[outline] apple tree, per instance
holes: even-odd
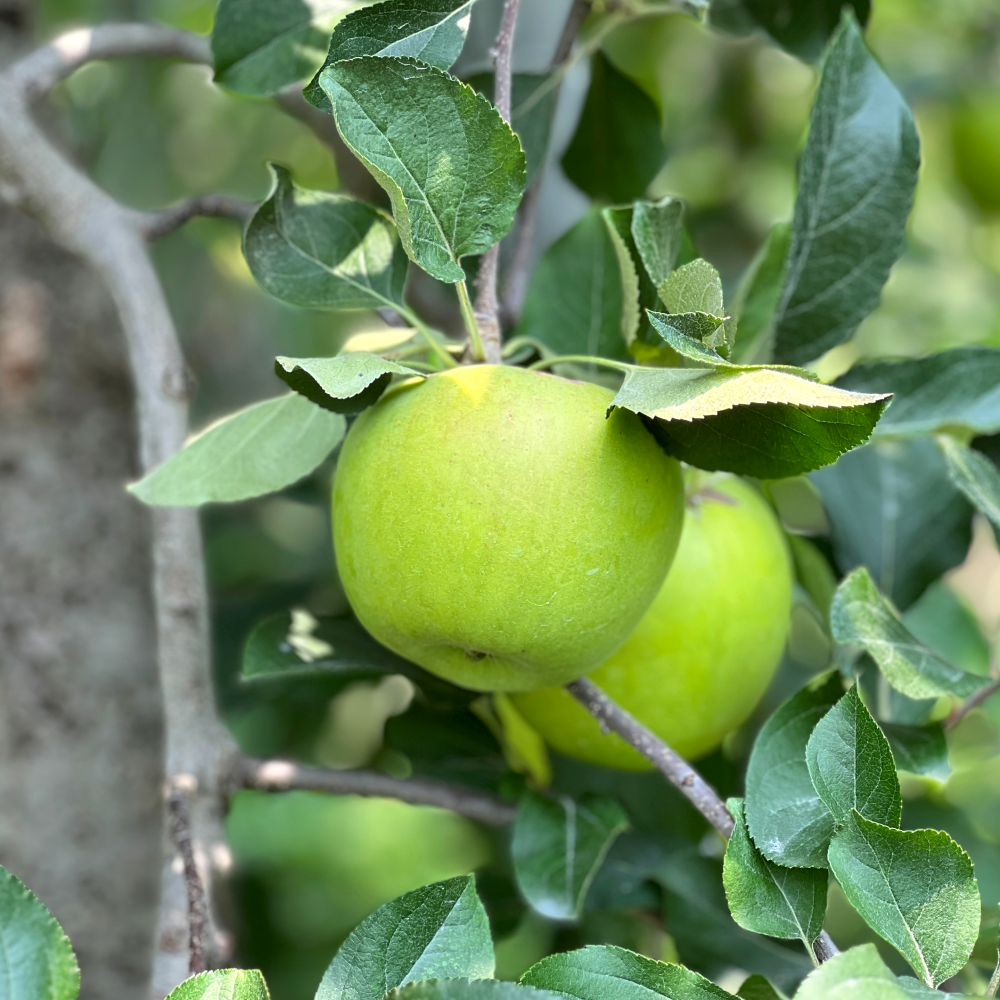
[[[792,217],[775,225],[737,289],[726,296],[716,267],[697,253],[679,199],[643,197],[665,156],[656,106],[601,47],[618,24],[669,10],[704,21],[708,0],[575,0],[547,73],[511,73],[518,0],[505,0],[490,75],[455,77],[475,0],[388,0],[363,6],[304,0],[219,0],[210,50],[216,85],[255,98],[275,97],[335,128],[341,148],[384,192],[371,200],[305,187],[279,162],[261,205],[210,197],[141,218],[80,189],[109,228],[94,241],[69,200],[34,209],[62,240],[126,286],[147,471],[129,490],[154,510],[167,726],[166,821],[182,864],[167,860],[187,909],[182,974],[163,956],[171,999],[267,997],[261,973],[230,969],[213,897],[211,851],[227,796],[235,787],[385,796],[451,809],[495,830],[499,859],[491,872],[428,884],[377,908],[331,956],[316,999],[730,998],[717,981],[724,968],[744,969],[741,998],[992,996],[998,989],[997,940],[970,854],[950,831],[913,827],[906,793],[947,777],[952,734],[1000,689],[995,657],[971,658],[956,636],[972,627],[955,606],[928,611],[925,598],[965,555],[974,511],[1000,531],[1000,475],[990,455],[1000,424],[1000,349],[968,346],[913,360],[859,363],[831,383],[817,377],[816,359],[849,339],[874,308],[903,246],[921,157],[910,107],[864,41],[868,2],[719,4],[710,31],[747,23],[819,69]],[[204,600],[195,508],[282,492],[310,476],[330,490],[337,567],[352,613],[322,618],[296,607],[257,622],[246,639],[241,683],[324,684],[327,692],[402,675],[415,694],[386,728],[383,767],[339,771],[242,755],[213,716],[203,654]],[[142,243],[204,212],[244,217],[243,255],[266,293],[299,309],[378,312],[384,328],[327,357],[275,357],[275,396],[229,415],[183,443],[184,413],[157,399],[179,359],[159,313]],[[0,979],[12,1000],[74,1000],[80,984],[72,948],[53,917],[14,875],[3,872],[0,889]],[[569,66],[590,60],[590,87],[562,166],[592,207],[531,266],[530,243],[557,95]],[[76,48],[55,45],[16,64],[2,82],[31,144],[27,103],[86,60],[143,52],[206,60],[201,40],[110,25]],[[561,928],[560,944],[513,983],[495,978],[494,943],[526,909]],[[795,605],[829,654],[808,678],[773,686]],[[665,962],[620,945],[610,921],[589,927],[587,914],[626,914],[669,933],[675,953]],[[839,948],[826,918],[835,892],[883,944]],[[454,302],[462,333],[427,318],[409,293],[418,271]],[[31,179],[0,113],[0,155],[31,201]]]

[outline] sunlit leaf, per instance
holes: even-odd
[[[299,358],[277,357],[275,364],[275,373],[295,391],[322,408],[337,413],[357,413],[373,404],[385,390],[394,374],[424,377],[422,373],[366,352],[357,352],[333,357],[313,358]]]
[[[794,996],[794,1000],[904,1000],[906,995],[897,982],[896,978],[880,957],[874,945],[868,944],[852,948],[826,961],[805,979]]]
[[[487,100],[443,71],[409,59],[368,56],[330,65],[319,74],[320,85],[331,101],[340,135],[389,195],[398,232],[407,255],[430,274],[444,282],[464,281],[465,273],[459,262],[463,256],[484,252],[508,232],[525,183],[525,158],[516,135]]]
[[[215,423],[191,439],[181,450],[127,489],[145,503],[154,506],[196,506],[210,502],[232,502],[278,491],[296,482],[315,470],[341,441],[347,428],[343,416],[321,408],[296,393],[286,395],[254,404]]]
[[[262,974],[257,970],[248,971],[231,969],[206,972],[196,975],[184,981],[168,994],[166,1000],[271,1000]]]

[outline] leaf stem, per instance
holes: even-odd
[[[434,354],[439,358],[446,368],[457,367],[457,363],[441,344],[430,328],[410,307],[389,301],[390,306],[402,317],[421,333]]]
[[[483,341],[469,295],[466,283],[462,280],[456,283],[456,289],[458,296],[460,308],[463,320],[471,342],[473,360],[480,363],[486,360],[485,355]]]
[[[556,364],[567,363],[587,364],[605,367],[624,372],[631,370],[634,366],[625,363],[599,357],[582,355],[559,355],[551,357],[544,358],[527,366],[528,370],[540,370],[551,367]]]
[[[985,996],[989,998],[995,998],[1000,987],[1000,952],[998,952],[998,958],[997,965],[988,984]]]

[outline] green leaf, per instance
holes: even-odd
[[[428,885],[403,895],[380,907],[357,927],[344,942],[324,975],[316,995],[316,1000],[381,1000],[387,992],[405,984],[430,979],[461,977],[468,979],[490,979],[494,971],[494,956],[487,915],[475,891],[474,876],[467,875]],[[441,998],[465,996],[462,991],[440,993]],[[423,994],[406,994],[412,1000]]]
[[[253,682],[298,676],[342,676],[349,680],[409,672],[411,665],[374,640],[353,617],[326,617],[318,619],[304,611],[291,611],[269,616],[255,626],[248,638],[244,649],[241,680]]]
[[[866,565],[887,595],[903,610],[910,606],[934,580],[966,558],[971,535],[971,507],[950,481],[944,456],[934,440],[925,437],[906,440],[877,442],[843,456],[835,465],[809,476],[820,492],[832,527],[833,550],[840,569],[844,574],[860,564]]]
[[[707,470],[723,470],[761,478],[785,478],[834,461],[838,456],[866,441],[886,403],[886,397],[847,393],[788,373],[766,368],[664,369],[624,366],[625,380],[611,407],[623,407],[648,418],[647,426],[667,452],[688,463]]]
[[[740,987],[737,995],[745,1000],[787,1000],[786,996],[774,986],[763,976],[756,974],[747,978]]]
[[[742,363],[766,363],[773,356],[774,340],[773,320],[784,281],[785,264],[791,237],[791,227],[785,223],[777,223],[771,229],[767,239],[750,266],[737,293],[734,311],[738,321],[733,358]]]
[[[728,1000],[733,996],[705,978],[679,965],[657,961],[624,948],[610,945],[592,945],[578,950],[551,955],[531,967],[522,977],[521,983],[546,989],[579,1000],[647,1000],[652,996],[666,997],[670,1000]]]
[[[847,11],[830,45],[812,112],[808,140],[800,162],[799,183],[784,285],[775,316],[775,359],[803,365],[850,337],[864,317],[875,307],[888,274],[902,250],[906,220],[910,210],[919,164],[919,143],[910,109],[868,50],[854,16]]]
[[[141,501],[152,506],[197,506],[210,502],[233,502],[278,491],[296,482],[315,470],[341,441],[345,433],[346,423],[343,417],[320,408],[296,393],[286,395],[254,404],[222,419],[189,440],[181,450],[127,489]]]
[[[961,427],[978,434],[993,434],[1000,430],[1000,349],[981,345],[957,348],[921,358],[897,360],[881,360],[857,365],[835,382],[839,386],[861,392],[891,391],[895,396],[878,429],[876,435],[895,435],[931,433],[951,427]]]
[[[911,1000],[963,1000],[968,994],[946,992],[932,989],[913,977],[897,977],[897,984]]]
[[[803,981],[795,995],[794,1000],[904,1000],[906,995],[897,982],[896,978],[882,960],[874,944],[867,944],[852,948],[826,961]]]
[[[554,114],[559,92],[550,73],[531,74],[525,73],[515,73],[512,77],[511,108],[511,127],[518,136],[526,158],[526,187],[530,187],[544,165],[546,159]],[[494,74],[484,73],[468,78],[467,82],[492,102],[494,87]]]
[[[927,985],[934,987],[958,972],[967,962],[977,938],[980,920],[980,898],[970,858],[946,833],[932,830],[904,831],[873,823],[853,811],[830,842],[829,864],[852,905],[874,930],[899,950]]]
[[[889,723],[881,723],[881,727],[890,746],[897,770],[933,777],[943,780],[949,772],[948,750],[943,728],[937,723],[926,726],[911,726]]]
[[[653,285],[658,289],[668,278],[675,266],[684,239],[683,220],[683,204],[679,199],[665,197],[655,202],[640,200],[635,201],[632,208],[631,233],[642,264]]]
[[[346,0],[220,0],[211,37],[215,82],[235,92],[259,96],[271,96],[313,74],[321,64],[333,22],[350,7]]]
[[[845,0],[743,0],[743,6],[759,25],[781,45],[790,52],[809,62],[815,62],[821,57],[828,40],[838,25]],[[870,10],[870,0],[846,0],[861,24],[866,23]]]
[[[657,288],[666,313],[704,313],[717,318],[720,323],[724,314],[722,283],[718,273],[710,263],[699,258],[673,271]]]
[[[817,723],[841,697],[843,690],[839,676],[832,673],[808,685],[783,704],[766,722],[758,735],[748,763],[744,809],[749,832],[756,846],[768,860],[789,867],[825,867],[827,844],[836,824],[834,818],[813,787],[806,759],[806,748],[810,736]]]
[[[332,112],[332,106],[319,81],[321,71],[340,61],[365,56],[408,57],[444,71],[449,70],[463,48],[467,34],[474,0],[387,0],[351,12],[338,23],[330,40],[329,49],[321,68],[304,91],[306,99],[323,111]]]
[[[562,159],[562,167],[569,180],[595,200],[613,203],[628,202],[641,197],[664,162],[666,152],[661,133],[660,111],[648,94],[618,70],[602,52],[598,50],[592,58],[590,86],[576,131]]]
[[[487,979],[472,981],[464,979],[435,979],[427,981],[414,982],[386,994],[385,1000],[561,1000],[552,993],[509,982]]]
[[[269,1000],[269,994],[262,974],[256,970],[248,971],[231,969],[206,972],[196,975],[184,981],[168,994],[166,1000]]]
[[[421,373],[365,351],[323,358],[291,358],[280,356],[275,360],[275,373],[295,391],[324,409],[337,413],[357,413],[371,405],[382,395],[394,374],[426,377]]]
[[[814,788],[836,820],[841,823],[853,808],[867,819],[898,828],[901,818],[902,802],[895,762],[888,741],[859,696],[858,688],[855,684],[816,725],[806,747],[806,761]]]
[[[509,231],[525,182],[525,158],[516,135],[486,99],[446,73],[412,60],[368,56],[330,65],[319,74],[320,85],[331,100],[337,125],[343,139],[388,193],[402,244],[410,258],[435,278],[449,283],[464,280],[466,274],[459,262],[464,255],[483,253]]]
[[[612,358],[627,357],[623,335],[624,324],[623,309],[635,307],[624,297],[615,247],[598,210],[592,209],[567,233],[545,251],[534,271],[526,295],[523,318],[516,334],[538,339],[558,354],[582,354]]]
[[[0,979],[4,1000],[75,1000],[80,990],[80,973],[71,944],[53,915],[22,882],[4,868],[0,867]]]
[[[657,293],[640,260],[631,232],[633,209],[629,207],[608,207],[601,211],[618,263],[621,286],[622,305],[620,334],[625,345],[631,346],[642,328],[649,328],[649,321],[645,314],[646,310],[659,304]]]
[[[876,588],[866,568],[860,567],[847,576],[840,584],[831,605],[831,628],[834,639],[842,643],[852,643],[862,646],[876,662],[890,685],[910,698],[927,698],[951,695],[968,696],[988,682],[989,678],[969,673],[949,663],[918,641],[903,623],[894,607]]]
[[[952,439],[946,438],[942,442],[950,480],[979,511],[987,517],[996,529],[1000,529],[1000,471],[985,455],[961,445]]]
[[[391,220],[382,211],[347,196],[303,189],[295,185],[288,170],[275,164],[270,165],[274,181],[271,193],[252,218],[244,236],[244,253],[250,270],[265,291],[284,302],[307,308],[349,310],[401,305],[408,263]]]
[[[579,919],[587,891],[613,842],[629,825],[628,817],[618,802],[607,797],[588,795],[576,801],[566,796],[550,799],[528,790],[522,797],[515,822],[511,850],[517,881],[526,899],[536,911],[551,919],[570,920]]]
[[[800,939],[811,954],[814,942],[822,930],[826,908],[828,876],[825,870],[813,868],[788,868],[769,862],[755,847],[746,828],[741,799],[731,798],[726,804],[736,824],[726,847],[723,871],[723,881],[731,913],[738,924],[748,930],[779,939]]]

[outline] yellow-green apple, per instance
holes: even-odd
[[[710,752],[753,711],[780,661],[790,618],[792,577],[790,558],[784,535],[771,509],[757,491],[733,475],[689,473],[688,509],[677,554],[660,592],[625,643],[589,676],[599,687],[688,760]],[[517,709],[554,750],[591,763],[626,769],[649,768],[649,763],[615,734],[603,734],[591,716],[562,688],[553,688],[512,696]]]
[[[510,366],[464,366],[393,387],[352,425],[339,458],[333,489],[333,526],[337,566],[348,600],[362,624],[387,647],[443,678],[475,690],[525,691],[567,682],[594,668],[624,641],[658,592],[676,549],[684,514],[683,482],[678,462],[665,454],[635,414],[617,409],[605,416],[613,394],[603,387]]]

